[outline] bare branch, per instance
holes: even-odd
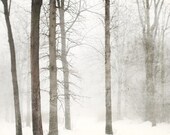
[[[80,0],[79,5],[79,9],[77,14],[73,22],[66,31],[66,33],[71,29],[77,20],[79,16],[82,11],[80,11],[81,7],[81,0]]]
[[[142,16],[140,10],[139,2],[140,1],[136,0],[138,9],[139,17],[142,27],[144,28],[144,22],[142,18]]]
[[[12,1],[12,0],[9,1],[9,6],[8,11],[10,16],[10,12]]]

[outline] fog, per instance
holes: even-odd
[[[104,16],[104,2],[101,0],[82,0],[81,7],[83,11],[78,19],[68,34],[67,44],[71,46],[76,46],[71,49],[69,53],[68,58],[72,75],[70,75],[70,90],[72,94],[71,99],[71,124],[73,128],[73,134],[83,135],[90,125],[90,120],[93,121],[96,126],[92,126],[95,130],[88,135],[98,135],[99,130],[104,133],[104,125],[97,125],[97,123],[104,123],[105,119],[105,55]],[[128,127],[130,122],[135,129],[134,121],[145,122],[145,105],[146,101],[145,96],[145,56],[142,41],[142,29],[139,17],[137,5],[135,0],[116,0],[116,2],[112,1],[111,10],[111,53],[112,97],[112,119],[114,123],[121,120],[119,129],[113,125],[114,133],[115,135],[137,135],[138,131],[134,132],[134,134],[131,132],[132,128]],[[17,60],[17,65],[21,112],[21,116],[24,129],[24,134],[32,134],[31,129],[26,129],[27,109],[27,103],[32,101],[30,97],[28,102],[28,97],[31,93],[30,70],[30,50],[31,6],[31,1],[23,0],[12,0],[10,16],[15,45]],[[10,53],[9,49],[8,38],[3,10],[2,2],[0,0],[0,76],[1,74],[0,83],[1,92],[0,95],[0,120],[1,124],[6,123],[7,128],[9,123],[13,132],[14,131],[15,115],[14,111],[13,92],[11,73]],[[45,135],[48,131],[49,113],[49,72],[47,69],[49,65],[49,61],[48,57],[43,57],[49,53],[48,46],[48,37],[45,35],[48,33],[48,29],[45,14],[48,7],[48,1],[44,1],[44,4],[41,10],[40,29],[40,78],[41,100],[42,118]],[[160,129],[156,134],[156,130],[153,132],[144,132],[148,129],[136,127],[138,129],[144,134],[148,135],[166,135],[170,134],[170,130],[167,130],[170,126],[170,108],[169,104],[170,92],[170,69],[170,54],[170,39],[169,28],[166,32],[165,41],[165,73],[166,79],[164,87],[165,103],[164,117],[166,120],[162,123],[166,123],[166,130],[164,125]],[[62,82],[63,78],[62,71],[58,70],[58,110],[59,114],[58,116],[60,129],[59,130],[59,134],[67,135],[67,132],[63,132],[64,124],[64,95],[63,86],[59,82]],[[161,90],[160,77],[159,75],[155,86],[156,88],[156,115],[159,116],[161,110],[160,106],[161,102]],[[121,88],[121,119],[117,120],[118,110],[118,92]],[[71,20],[71,15],[66,13],[66,22]],[[61,68],[62,66],[61,61],[57,59],[57,67]],[[59,31],[59,26],[57,26],[57,37],[60,38]],[[58,48],[61,49],[61,42],[59,38],[58,42]],[[169,1],[165,0],[165,7],[168,7]],[[163,19],[165,14],[161,14],[160,18]],[[162,121],[158,118],[157,123],[161,123]],[[14,135],[14,132],[9,133],[9,135]],[[155,16],[151,16],[152,21]],[[84,129],[78,127],[88,127]],[[74,0],[78,3],[80,0]],[[118,131],[123,131],[127,131],[124,133]],[[58,19],[56,23],[60,23]],[[1,135],[5,135],[2,131]],[[48,11],[46,15],[47,17],[49,12]],[[170,21],[167,25],[170,26]],[[148,123],[145,123],[146,128]],[[160,64],[158,63],[158,68]]]

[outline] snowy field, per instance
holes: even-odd
[[[113,122],[113,127],[114,135],[170,135],[170,124],[163,123],[159,124],[155,127],[151,127],[151,123],[150,122],[132,121],[127,119],[125,120],[124,120]],[[88,119],[82,118],[84,119],[76,120],[73,125],[73,130],[71,131],[64,130],[64,128],[60,127],[59,128],[59,135],[104,135],[104,123],[91,119],[87,118]],[[15,135],[15,128],[13,124],[9,124],[4,122],[0,124],[1,128],[0,131],[0,135]],[[24,125],[24,131],[23,135],[32,135],[32,133],[31,128],[25,127]],[[44,129],[44,135],[48,135],[48,125],[44,125],[43,127]]]

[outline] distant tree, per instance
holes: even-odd
[[[65,110],[65,128],[69,130],[71,129],[71,125],[70,110],[70,97],[69,80],[69,70],[67,56],[67,52],[66,39],[67,41],[65,26],[65,2],[64,0],[62,1],[58,1],[59,13],[60,22],[61,38],[61,58],[63,70],[64,86],[64,96],[65,106],[64,104]]]
[[[10,6],[11,2],[10,0],[9,7],[8,6],[8,1],[6,0],[1,0],[3,4],[4,8],[4,12],[6,23],[7,28],[8,32],[8,38],[10,50],[11,60],[11,65],[12,81],[13,86],[14,100],[15,115],[16,127],[16,135],[22,135],[22,125],[21,120],[20,103],[19,96],[18,83],[17,74],[16,63],[16,59],[15,48],[13,36],[11,25],[10,19],[9,15],[10,17]]]
[[[33,135],[43,135],[42,123],[41,112],[41,105],[40,90],[40,86],[39,69],[39,28],[40,14],[41,10],[42,0],[32,0],[31,18],[31,80],[32,98],[32,113],[33,131]]]
[[[145,110],[146,108],[145,116],[146,118],[144,119],[151,121],[153,126],[157,125],[156,124],[156,119],[155,94],[156,90],[155,85],[155,62],[155,57],[157,54],[155,53],[156,45],[156,38],[158,30],[159,22],[160,15],[164,1],[165,0],[153,0],[153,3],[148,0],[143,0],[141,1],[137,0],[138,9],[140,21],[141,21],[143,36],[143,43],[145,55],[145,59],[146,77],[146,101]],[[154,19],[152,24],[151,17],[151,12],[153,6],[154,15]],[[143,5],[142,7],[140,6]]]
[[[166,56],[167,58],[166,52],[167,48],[165,40],[166,40],[166,36],[169,29],[169,20],[170,18],[169,5],[164,4],[162,8],[162,12],[161,14],[160,21],[158,29],[157,44],[156,51],[157,55],[155,57],[155,73],[156,81],[155,81],[158,86],[157,88],[159,92],[160,97],[159,101],[160,101],[159,105],[160,105],[158,113],[158,117],[159,121],[164,122],[165,122],[165,103],[166,105],[165,98],[166,98],[165,91],[165,85],[167,78],[166,74],[167,72],[167,67]]]
[[[57,2],[59,10],[59,20],[60,20],[59,24],[61,36],[61,57],[63,76],[64,95],[64,99],[65,119],[65,128],[69,130],[71,130],[71,124],[70,101],[71,96],[73,96],[70,89],[71,82],[70,81],[70,75],[72,75],[77,77],[76,75],[72,73],[71,69],[68,67],[71,67],[71,63],[69,62],[68,57],[70,50],[75,47],[81,45],[76,41],[71,41],[74,39],[70,39],[67,35],[72,35],[72,31],[71,31],[74,25],[77,21],[80,16],[80,15],[84,10],[81,9],[81,0],[77,2],[76,0],[75,2],[68,0],[70,1],[62,0],[58,0]],[[71,17],[71,20],[68,21],[65,17],[68,13]],[[72,42],[70,43],[75,45],[69,45],[68,42]]]

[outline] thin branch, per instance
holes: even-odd
[[[79,10],[73,22],[66,31],[66,33],[71,29],[76,22],[79,16],[82,11],[80,11],[81,7],[81,0],[80,0],[79,5]]]
[[[140,10],[139,2],[140,1],[136,0],[138,9],[139,17],[142,27],[144,28],[144,24]]]
[[[12,1],[13,0],[10,0],[9,3],[9,8],[8,9],[9,15],[10,17],[10,12]]]

